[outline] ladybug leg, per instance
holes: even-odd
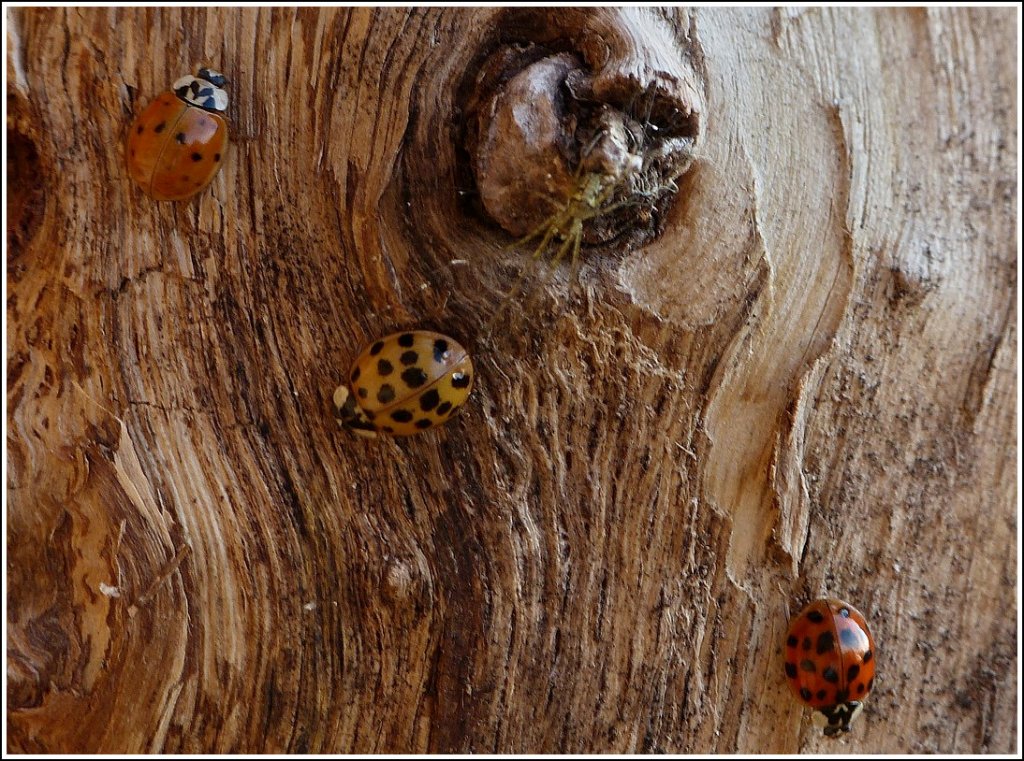
[[[340,426],[348,429],[360,436],[367,438],[377,438],[376,430],[365,414],[358,406],[354,397],[346,386],[340,385],[334,390],[333,401],[335,409],[335,416]]]

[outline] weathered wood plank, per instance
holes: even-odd
[[[1009,9],[506,11],[495,9],[17,9],[8,14],[7,446],[8,750],[26,752],[643,752],[1005,752],[1019,751],[1016,706],[1017,295],[1014,23]],[[697,152],[675,204],[656,208],[661,236],[587,248],[576,280],[567,265],[529,277],[491,334],[484,330],[526,262],[475,196],[464,101],[488,55],[509,42],[572,52],[599,75],[593,92],[617,99],[624,84],[692,87],[702,120]],[[465,411],[444,429],[407,440],[365,442],[336,429],[328,399],[347,365],[368,339],[408,326],[444,330],[473,350],[479,385]],[[229,76],[232,149],[212,187],[187,204],[156,204],[137,191],[124,170],[123,138],[133,116],[177,77],[204,62]],[[788,614],[823,592],[848,599],[867,614],[879,646],[879,682],[862,719],[837,746],[821,738],[784,684],[781,649]]]

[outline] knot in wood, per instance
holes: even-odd
[[[595,245],[614,241],[641,244],[659,234],[667,206],[678,190],[676,182],[692,163],[700,132],[700,109],[691,74],[681,56],[672,62],[672,51],[652,55],[629,36],[601,35],[600,58],[606,65],[595,71],[587,61],[598,54],[591,50],[555,50],[557,43],[502,45],[482,64],[464,110],[468,118],[466,145],[483,212],[514,236],[529,236],[550,227],[553,239],[564,239],[575,232],[585,244]],[[582,29],[580,39],[595,39]]]
[[[400,560],[391,560],[385,569],[383,583],[383,593],[387,599],[397,603],[405,602],[414,596],[416,584],[412,570],[407,563]]]

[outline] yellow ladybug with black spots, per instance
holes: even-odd
[[[342,384],[334,392],[335,415],[340,425],[362,436],[373,438],[379,433],[397,436],[408,436],[445,423],[467,400],[473,388],[473,367],[468,352],[452,338],[432,331],[409,331],[393,334],[374,342],[362,351],[353,364],[348,376],[348,385]]]

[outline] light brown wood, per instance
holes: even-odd
[[[558,10],[521,13],[492,9],[63,9],[8,11],[7,431],[8,750],[22,752],[1018,752],[1015,503],[1017,340],[1015,13],[1011,10]],[[571,53],[593,74],[592,97],[621,102],[625,87],[693,103],[693,157],[675,202],[646,207],[648,232],[584,247],[581,271],[533,269],[476,196],[465,100],[492,53],[509,42]],[[409,439],[366,442],[336,428],[329,397],[357,351],[371,338],[412,327],[449,333],[473,351],[478,386],[462,414],[443,429]],[[157,204],[139,192],[125,172],[122,140],[134,115],[174,80],[205,63],[229,76],[231,150],[212,186],[190,203]],[[781,653],[788,615],[822,593],[844,598],[866,613],[878,645],[878,684],[852,733],[828,742],[787,692]],[[528,276],[491,333],[483,330],[524,268]]]

